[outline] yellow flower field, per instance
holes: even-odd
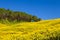
[[[0,22],[0,40],[60,40],[60,19],[55,19],[51,20],[44,20],[37,22],[27,22],[14,24],[9,25],[7,24],[1,24]]]

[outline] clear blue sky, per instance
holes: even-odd
[[[16,11],[21,11],[26,12],[30,14],[38,16],[39,18],[46,19],[59,18],[60,18],[60,1],[58,0],[0,0],[0,8],[4,8]]]

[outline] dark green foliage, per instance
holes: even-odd
[[[33,16],[24,12],[14,11],[12,11],[8,9],[7,10],[3,8],[0,8],[0,20],[6,20],[6,19],[11,22],[15,21],[19,22],[23,21],[27,22],[31,22],[32,20],[35,21],[40,21],[41,19],[35,16]]]

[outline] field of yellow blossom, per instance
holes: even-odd
[[[51,20],[44,20],[37,22],[27,22],[14,24],[8,25],[9,24],[4,24],[0,23],[0,40],[60,40],[60,19],[55,19]]]

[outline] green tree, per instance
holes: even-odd
[[[9,21],[13,21],[11,22],[15,21],[20,22],[20,21],[24,22],[22,21],[31,22],[32,20],[35,21],[40,21],[42,19],[37,17],[38,16],[34,16],[25,12],[13,11],[9,9],[0,8],[0,20],[6,20],[7,19]]]

